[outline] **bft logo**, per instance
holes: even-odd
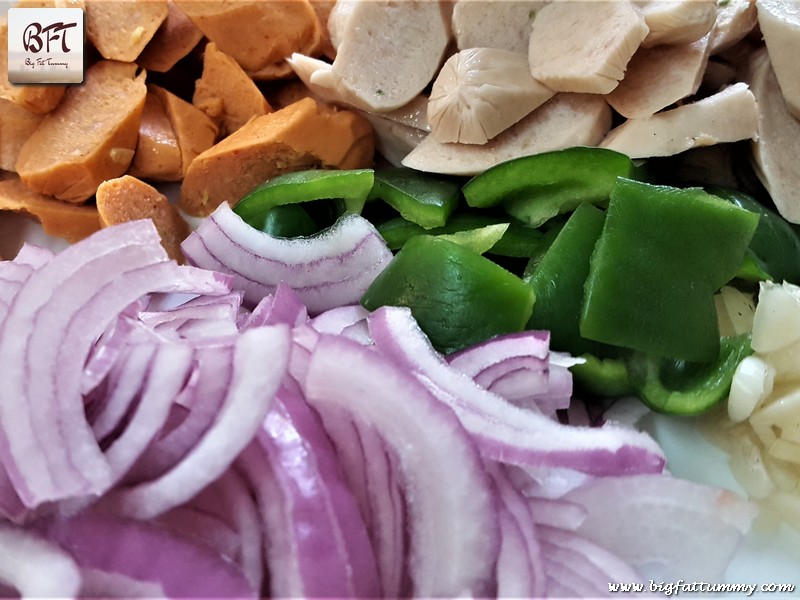
[[[61,40],[61,51],[64,53],[69,53],[70,49],[67,45],[67,37],[65,33],[67,29],[77,27],[77,23],[66,23],[59,22],[43,27],[41,23],[35,22],[29,25],[25,30],[23,34],[23,46],[26,51],[34,53],[38,53],[44,49],[46,53],[50,53],[50,46],[51,42]]]
[[[83,82],[84,64],[83,50],[84,38],[84,12],[79,8],[9,8],[8,13],[8,80],[13,83],[79,83]]]

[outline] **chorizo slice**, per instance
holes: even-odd
[[[145,74],[136,74],[137,67],[133,64],[102,60],[87,70],[84,85],[70,87],[58,107],[46,115],[42,122],[21,148],[16,164],[16,170],[27,185],[36,191],[71,202],[80,203],[93,196],[101,181],[125,174],[132,160],[137,141],[140,121],[146,97]]]
[[[336,109],[306,98],[275,112],[253,119],[237,131],[197,157],[189,167],[181,187],[180,207],[191,216],[207,216],[223,201],[235,202],[252,188],[274,176],[288,172],[319,167],[348,169],[372,166],[374,151],[374,138],[372,128],[364,118],[350,111]]]

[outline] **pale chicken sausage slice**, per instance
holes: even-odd
[[[649,31],[640,10],[627,0],[605,1],[578,1],[552,2],[540,10],[534,18],[530,37],[528,54],[531,73],[533,77],[555,91],[606,94],[613,90],[624,75],[627,64]]]
[[[518,0],[499,2],[488,2],[484,0],[458,0],[454,5],[451,23],[454,37],[459,50],[487,47],[512,51],[527,56],[531,25],[536,14],[547,3],[543,0]]]
[[[710,97],[644,118],[631,119],[612,130],[601,146],[626,154],[632,158],[644,158],[658,156],[670,156],[693,148],[757,138],[758,134],[756,100],[745,83],[737,83]]]
[[[755,0],[729,0],[718,3],[716,20],[711,32],[710,46],[712,55],[716,55],[733,46],[745,38],[755,27],[758,21],[758,15]]]
[[[758,141],[753,145],[753,153],[757,174],[767,190],[781,215],[786,219],[794,223],[800,223],[800,177],[797,166],[797,158],[800,154],[800,122],[790,114],[784,101],[778,81],[770,63],[770,58],[764,49],[754,54],[748,66],[747,79],[758,102],[758,123],[760,134]]]
[[[596,146],[604,137],[611,127],[611,109],[603,97],[598,95],[559,93],[513,126],[484,145],[476,145],[440,142],[429,136],[410,152],[402,162],[404,166],[422,171],[463,176],[475,175],[499,163],[513,158],[576,146]]]
[[[168,16],[167,0],[85,0],[87,37],[105,59],[133,62],[139,55]]]
[[[800,70],[797,65],[800,54],[800,4],[795,0],[757,0],[758,21],[769,55],[772,66],[789,110],[796,118],[800,118]]]
[[[102,181],[125,174],[132,160],[137,141],[140,120],[146,98],[145,73],[136,75],[136,64],[102,60],[86,70],[84,85],[70,86],[58,107],[49,113],[21,149],[16,165],[16,170],[24,182],[34,190],[71,202],[80,203],[91,197]]]
[[[527,57],[511,51],[491,48],[473,48],[457,52],[446,61],[433,84],[428,104],[427,114],[433,136],[439,141],[473,144],[483,144],[511,126],[552,97],[555,93],[531,77]]]
[[[373,0],[356,4],[347,20],[332,68],[333,73],[345,88],[361,101],[360,108],[380,112],[390,111],[406,104],[419,94],[433,79],[442,61],[450,39],[450,16],[443,4],[426,0]]]
[[[709,35],[691,44],[665,45],[649,48],[640,48],[630,61],[624,78],[620,83],[607,97],[609,104],[624,117],[635,118],[650,116],[680,100],[696,93],[703,79],[709,56]]]
[[[649,33],[642,43],[643,47],[651,47],[664,44],[687,44],[698,40],[708,34],[714,25],[717,13],[717,0],[643,0],[637,3],[641,8],[646,23],[649,29]]]

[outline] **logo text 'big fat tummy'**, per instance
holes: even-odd
[[[83,50],[84,38],[84,14],[81,8],[11,8],[8,12],[8,80],[13,83],[79,83],[83,82],[84,64]]]

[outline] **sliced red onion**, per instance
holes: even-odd
[[[95,343],[85,366],[81,383],[81,392],[86,395],[93,390],[110,372],[126,345],[136,325],[134,321],[145,305],[143,297],[125,309]]]
[[[161,334],[174,339],[187,339],[217,337],[236,334],[238,330],[237,321],[241,304],[242,297],[240,293],[232,293],[217,297],[200,296],[168,310],[158,311],[146,311],[139,314],[139,319],[149,327]]]
[[[546,361],[549,355],[549,344],[550,336],[548,331],[525,331],[495,337],[452,354],[446,357],[447,362],[457,370],[475,379],[481,376],[484,371],[491,368],[502,367],[505,361],[512,358],[523,358],[531,360],[536,365],[542,365],[546,368]]]
[[[501,543],[496,567],[497,575],[497,598],[529,598],[542,597],[541,593],[535,593],[536,581],[527,551],[523,534],[518,524],[505,508],[501,508],[498,515],[501,535]]]
[[[308,320],[308,314],[305,306],[295,292],[283,283],[279,283],[276,288],[275,293],[265,296],[256,306],[241,326],[242,329],[280,323],[284,323],[297,327]]]
[[[238,531],[217,515],[207,513],[194,508],[190,505],[184,505],[175,508],[154,519],[153,522],[173,533],[178,534],[197,544],[205,547],[229,561],[234,562],[241,543]]]
[[[121,352],[120,357],[108,375],[102,398],[87,408],[87,412],[96,440],[103,440],[119,427],[123,419],[140,392],[142,383],[150,366],[157,349],[156,343],[128,346]]]
[[[662,576],[711,581],[721,580],[739,542],[755,516],[756,508],[731,492],[667,476],[639,475],[627,477],[609,477],[597,479],[568,493],[564,498],[586,508],[587,516],[576,531],[583,537],[605,547],[642,571],[655,567]]]
[[[187,503],[158,517],[157,522],[165,524],[171,529],[212,549],[218,554],[238,564],[253,589],[261,589],[264,575],[264,559],[262,551],[262,525],[256,502],[246,481],[233,469],[228,469],[224,474]]]
[[[276,238],[252,228],[230,209],[227,203],[223,203],[182,243],[182,250],[192,264],[205,268],[233,274],[236,288],[244,291],[246,302],[254,306],[265,296],[274,292],[281,281],[296,291],[311,313],[316,314],[333,307],[357,302],[375,277],[385,268],[392,256],[385,243],[372,225],[360,216],[353,214],[344,215],[328,230],[312,237],[290,239]]]
[[[193,364],[193,351],[190,346],[182,344],[162,344],[157,349],[145,375],[141,395],[129,422],[120,436],[113,440],[105,451],[106,458],[112,470],[115,481],[119,481],[128,471],[161,429],[166,421],[173,401],[184,386]]]
[[[346,336],[365,345],[370,345],[372,341],[367,324],[368,311],[360,305],[348,305],[331,309],[312,319],[310,324],[313,328],[321,333],[337,334]]]
[[[236,566],[204,547],[150,523],[120,518],[115,516],[85,512],[70,518],[55,520],[47,529],[47,536],[61,545],[82,569],[92,569],[123,576],[136,581],[161,585],[167,598],[257,598],[257,590],[253,590],[242,573]]]
[[[613,582],[637,583],[641,581],[641,576],[617,558],[596,545],[587,542],[573,533],[544,526],[537,529],[541,542],[547,576],[547,597],[590,598],[609,596],[608,583]]]
[[[136,221],[117,232],[100,232],[89,241],[68,248],[33,273],[16,295],[0,330],[0,356],[5,384],[0,390],[0,433],[4,445],[3,461],[24,502],[32,507],[44,500],[82,493],[103,491],[109,484],[110,471],[82,418],[70,413],[82,412],[79,378],[91,345],[107,326],[100,318],[102,329],[93,335],[84,351],[76,351],[74,339],[67,342],[66,332],[74,317],[107,283],[111,284],[117,275],[167,260],[164,251],[154,249],[153,241],[158,239],[155,228]],[[60,387],[56,381],[59,372],[74,380],[73,389]],[[80,362],[76,365],[61,365],[58,356],[69,345],[67,359]],[[64,425],[76,428],[72,439],[83,438],[72,445],[63,431]],[[126,306],[142,294],[137,294],[126,302]],[[62,425],[58,419],[69,421]]]
[[[81,582],[80,597],[85,598],[112,598],[116,597],[127,598],[165,598],[166,594],[162,586],[156,582],[140,581],[121,574],[89,568],[80,569]]]
[[[324,420],[326,411],[345,411],[355,421],[375,429],[397,457],[404,477],[404,490],[410,516],[410,544],[409,571],[414,594],[427,597],[488,593],[493,579],[493,567],[499,547],[498,525],[494,511],[494,500],[490,485],[473,445],[451,411],[435,400],[416,379],[383,356],[347,339],[321,335],[310,362],[304,389],[309,402],[318,409]]]
[[[282,532],[278,535],[289,537],[283,550],[288,554],[277,559],[275,549],[270,553],[272,565],[289,562],[296,578],[286,578],[276,575],[272,583],[272,594],[279,597],[297,596],[374,597],[381,595],[376,563],[364,524],[352,494],[346,486],[332,448],[318,419],[296,390],[284,387],[279,393],[275,408],[268,415],[258,439],[269,462],[276,493],[265,500],[282,512],[269,519],[272,528],[267,535],[279,524]]]
[[[125,489],[114,490],[104,497],[104,503],[118,514],[143,519],[152,518],[188,500],[223,473],[254,436],[274,400],[274,396],[287,369],[290,338],[287,326],[277,325],[246,330],[237,338],[234,350],[232,379],[223,405],[220,409],[212,426],[197,444],[178,465],[157,479]]]
[[[378,567],[385,596],[394,597],[407,596],[410,590],[410,584],[406,570],[406,559],[409,549],[406,533],[408,526],[407,506],[403,495],[402,478],[397,460],[378,432],[371,428],[353,423],[355,437],[359,442],[364,457],[363,468],[363,484],[365,488],[359,495],[365,505],[361,512],[365,515],[372,543],[378,562]],[[330,423],[328,414],[326,426]]]
[[[601,428],[584,428],[563,426],[540,414],[520,409],[502,398],[482,388],[469,378],[451,368],[433,348],[407,308],[384,307],[373,312],[369,319],[371,333],[377,347],[396,361],[398,365],[413,372],[438,399],[453,408],[464,426],[478,441],[480,452],[488,458],[519,465],[558,467],[566,467],[597,475],[649,472],[660,472],[664,466],[664,455],[654,440],[646,434],[609,424]]]
[[[81,579],[79,569],[68,553],[32,532],[0,521],[0,584],[5,584],[15,589],[24,598],[61,598],[76,597],[80,588]]]
[[[22,286],[32,274],[35,269],[29,265],[10,261],[4,261],[0,263],[0,322],[4,319],[10,304]]]
[[[213,424],[223,405],[233,374],[232,366],[234,346],[230,344],[221,344],[208,347],[195,348],[196,368],[186,390],[188,398],[183,400],[182,404],[191,410],[187,411],[179,406],[173,406],[173,411],[181,416],[172,420],[164,429],[158,439],[151,443],[125,480],[128,485],[139,483],[158,478],[177,465],[197,444]]]
[[[585,519],[587,513],[585,508],[578,504],[561,499],[537,498],[527,498],[527,501],[535,524],[540,525],[547,525],[566,530],[576,530]]]
[[[5,357],[0,370],[6,382],[0,393],[0,448],[0,456],[23,502],[33,507],[44,501],[102,492],[110,485],[111,471],[85,419],[81,394],[82,371],[95,342],[127,306],[146,294],[155,291],[186,291],[227,294],[229,281],[226,277],[192,268],[181,268],[167,260],[152,222],[136,221],[112,230],[105,230],[63,251],[33,273],[16,295],[0,331],[0,357]]]
[[[0,519],[4,519],[17,524],[22,523],[27,513],[27,509],[20,500],[5,469],[0,466]]]
[[[44,265],[52,259],[55,254],[49,249],[35,245],[25,243],[19,250],[13,262],[30,266],[34,269],[37,269]]]
[[[507,540],[503,537],[503,544],[508,543],[510,547],[504,553],[501,545],[501,553],[498,559],[498,597],[508,597],[501,593],[502,588],[510,586],[513,591],[513,597],[539,597],[544,596],[546,579],[540,544],[536,536],[536,529],[529,502],[522,495],[507,476],[505,470],[499,465],[492,465],[490,471],[497,490],[501,508],[501,515],[505,515],[505,526],[501,521],[501,527],[505,527],[511,537]],[[518,572],[517,562],[522,558],[524,563],[524,568]],[[520,589],[526,585],[528,589]]]
[[[567,468],[559,468],[536,466],[528,466],[522,467],[506,466],[506,474],[515,486],[526,498],[561,499],[569,492],[593,480],[594,477],[582,472]]]

